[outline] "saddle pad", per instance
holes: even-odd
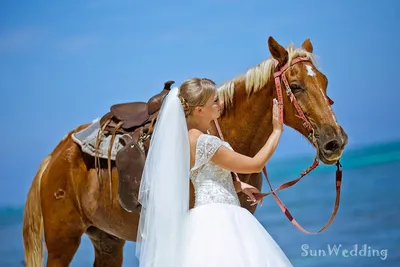
[[[100,118],[98,118],[93,121],[91,125],[84,129],[79,132],[72,134],[72,139],[81,147],[82,151],[94,157],[95,155],[95,148],[97,136],[100,130]],[[104,134],[101,134],[101,141],[99,146],[99,150],[97,156],[104,159],[108,159],[108,151],[112,136],[111,135],[106,137]],[[121,134],[117,134],[115,137],[111,152],[111,160],[115,160],[117,153],[123,146],[119,141]]]

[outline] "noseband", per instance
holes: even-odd
[[[326,230],[332,223],[337,213],[340,202],[340,193],[342,182],[342,174],[341,165],[339,159],[336,163],[337,168],[336,173],[336,196],[334,208],[329,220],[322,229],[316,232],[310,232],[304,229],[293,217],[285,205],[276,194],[276,192],[290,187],[299,182],[302,178],[313,170],[319,165],[318,152],[312,165],[307,169],[302,172],[300,177],[294,180],[285,183],[281,185],[274,190],[271,184],[265,167],[263,168],[263,172],[271,191],[257,196],[258,197],[265,197],[272,194],[278,205],[282,211],[293,225],[301,231],[307,234],[317,234]],[[312,125],[305,115],[297,101],[288,83],[285,73],[290,67],[300,62],[310,62],[309,58],[299,57],[292,60],[291,64],[286,64],[279,68],[278,63],[275,64],[274,78],[278,101],[278,113],[279,121],[282,125],[284,123],[283,114],[283,96],[281,83],[283,83],[285,87],[285,91],[292,104],[293,104],[297,112],[297,116],[303,121],[302,125],[306,130],[308,139],[316,148],[318,151],[318,145],[314,136],[314,130]],[[217,120],[214,120],[218,132],[221,139],[224,140],[222,133],[218,124]],[[328,96],[324,95],[327,102],[330,106],[334,103]],[[235,180],[239,182],[239,176],[235,173],[233,173]]]

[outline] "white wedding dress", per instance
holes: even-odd
[[[195,207],[190,210],[184,224],[182,246],[182,267],[267,267],[293,266],[279,246],[254,216],[246,209],[241,207],[238,197],[235,191],[230,171],[213,164],[210,160],[219,147],[223,145],[232,149],[229,144],[212,135],[202,134],[198,139],[196,147],[195,164],[190,171],[190,177],[195,189]]]

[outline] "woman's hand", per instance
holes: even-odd
[[[262,206],[264,199],[262,196],[261,192],[256,188],[246,183],[242,182],[240,182],[240,184],[241,192],[242,192],[248,196],[247,202],[252,202],[251,205],[252,206],[258,204],[259,202],[261,207]]]

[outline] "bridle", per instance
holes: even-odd
[[[313,170],[319,165],[318,152],[312,165],[307,169],[302,172],[300,177],[294,180],[285,183],[281,185],[274,190],[271,184],[265,167],[263,168],[263,172],[271,191],[259,195],[258,197],[265,197],[272,194],[278,205],[282,211],[293,225],[301,231],[307,234],[317,234],[326,230],[332,223],[337,213],[340,202],[340,193],[342,182],[342,174],[341,165],[339,159],[336,163],[337,168],[336,173],[336,196],[334,208],[329,220],[322,229],[316,232],[310,232],[304,229],[293,217],[285,205],[276,194],[276,192],[290,187],[299,182],[302,178]],[[283,125],[283,97],[281,84],[284,84],[286,93],[291,102],[294,106],[297,112],[297,116],[303,121],[302,125],[308,132],[307,138],[316,148],[318,151],[318,145],[315,138],[312,125],[303,112],[296,99],[290,87],[286,77],[284,74],[290,67],[300,62],[310,62],[310,60],[304,57],[299,57],[292,60],[290,64],[286,64],[279,68],[278,62],[276,62],[275,67],[274,78],[278,101],[279,121]],[[217,120],[214,120],[218,132],[221,139],[224,140],[222,133]],[[327,102],[330,106],[334,103],[328,96],[324,95]],[[240,181],[238,175],[233,172],[233,175],[236,181]]]

